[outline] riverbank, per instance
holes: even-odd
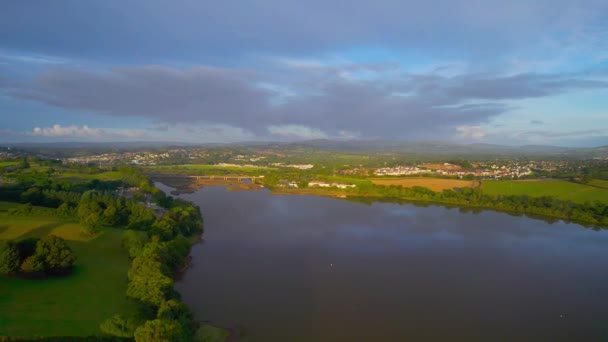
[[[377,184],[378,178],[366,178],[320,177],[328,181],[354,186],[342,189],[337,187],[293,187],[278,183],[276,179],[261,178],[258,185],[242,183],[235,188],[239,190],[255,190],[263,186],[271,190],[272,194],[292,194],[311,195],[338,198],[361,197],[375,199],[391,199],[454,205],[462,207],[486,209],[517,214],[527,214],[568,221],[596,227],[608,227],[608,203],[598,191],[607,191],[570,182],[553,180],[549,181],[516,181],[510,180],[489,182],[476,180],[469,181],[445,179],[421,178],[386,178],[383,184]],[[234,182],[219,181],[206,186],[224,185],[235,191]],[[187,187],[189,193],[202,186],[191,183]],[[436,191],[420,185],[433,185]]]
[[[486,196],[485,200],[490,200],[493,202],[487,203],[480,202],[478,198],[461,198],[455,197],[441,198],[443,193],[430,191],[423,192],[418,196],[389,196],[371,191],[364,193],[348,190],[317,188],[306,188],[302,189],[294,188],[269,188],[273,194],[309,195],[338,198],[347,199],[370,199],[373,201],[396,202],[401,202],[405,201],[453,206],[464,208],[474,208],[502,212],[519,215],[524,214],[534,218],[560,219],[566,222],[571,222],[581,224],[589,227],[604,228],[608,227],[608,218],[605,214],[593,216],[583,215],[572,210],[572,215],[566,215],[568,212],[545,206],[536,206],[524,205],[527,203],[511,204],[507,204],[507,199],[521,199],[521,197],[516,195],[494,196]],[[570,208],[584,205],[572,202],[555,200],[560,204],[564,204]],[[528,201],[527,195],[524,201]],[[608,212],[605,208],[604,212]]]

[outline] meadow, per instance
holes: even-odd
[[[505,180],[501,181],[489,181],[487,180],[482,182],[482,189],[484,193],[491,195],[525,195],[537,197],[544,196],[551,196],[560,199],[580,203],[597,200],[605,202],[608,202],[608,188],[605,189],[583,184],[558,180],[531,180],[509,181]]]
[[[608,189],[608,180],[604,180],[594,179],[590,181],[589,184],[590,185],[597,187],[604,188]]]
[[[397,185],[405,187],[411,187],[418,186],[427,188],[433,191],[440,192],[447,189],[462,188],[470,188],[478,186],[478,181],[461,180],[453,179],[429,178],[423,177],[421,178],[372,178],[370,179],[374,184],[387,186],[392,185]]]
[[[0,240],[38,237],[53,234],[64,238],[75,252],[77,259],[73,272],[69,276],[43,279],[29,279],[17,277],[0,276],[0,336],[77,336],[100,335],[99,324],[114,314],[132,312],[136,308],[125,298],[126,284],[126,274],[131,261],[121,246],[122,230],[110,228],[103,229],[101,233],[92,237],[83,234],[83,227],[77,223],[64,222],[54,219],[30,217],[14,217],[0,214]],[[2,207],[8,207],[7,202],[1,202]]]

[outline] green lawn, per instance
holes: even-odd
[[[23,238],[31,236],[41,236],[52,233],[66,238],[77,255],[77,261],[73,274],[65,277],[37,280],[0,276],[0,336],[86,336],[100,333],[99,324],[107,318],[118,313],[125,313],[134,310],[134,306],[125,298],[126,286],[126,275],[130,262],[126,252],[121,247],[122,230],[109,228],[93,239],[81,235],[82,226],[75,223],[66,223],[50,219],[18,218],[0,216],[0,238]]]
[[[20,205],[20,203],[12,202],[0,201],[0,212],[3,212],[16,207]]]
[[[17,161],[16,161],[0,161],[0,167],[3,167],[17,165],[21,163]]]
[[[543,196],[552,196],[559,199],[582,203],[586,201],[591,201],[598,200],[608,202],[608,190],[586,185],[571,182],[555,180],[547,181],[483,181],[482,188],[483,192],[490,195],[514,195]]]

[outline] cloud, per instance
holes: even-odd
[[[192,122],[209,120],[213,123],[238,124],[245,122],[254,123],[260,121],[261,110],[266,108],[269,92],[254,86],[252,73],[242,71],[207,67],[199,67],[183,70],[159,66],[117,68],[101,72],[88,72],[77,69],[58,68],[42,74],[26,84],[8,89],[8,94],[21,98],[36,101],[66,109],[84,110],[112,116],[136,116],[149,118],[166,123]]]
[[[504,129],[496,131],[488,131],[484,139],[484,141],[500,144],[515,145],[530,144],[546,144],[564,146],[599,146],[608,144],[608,128],[599,128],[601,129],[555,130],[526,130]]]
[[[452,96],[490,100],[519,99],[541,97],[558,94],[565,92],[572,89],[587,89],[608,88],[608,82],[602,80],[584,79],[577,75],[570,75],[525,73],[506,77],[467,75],[452,78],[444,90]]]
[[[161,132],[168,132],[169,130],[169,125],[167,124],[157,124],[152,127],[149,128],[149,130]]]
[[[233,2],[203,0],[182,2],[168,6],[164,0],[139,0],[117,3],[100,0],[92,0],[85,3],[59,2],[32,3],[25,1],[10,2],[0,13],[0,39],[5,47],[17,50],[36,50],[42,48],[58,55],[85,55],[96,58],[144,56],[156,60],[170,57],[190,60],[231,58],[236,59],[249,52],[275,52],[308,54],[347,46],[373,44],[403,49],[458,52],[485,57],[500,56],[518,47],[539,45],[555,32],[569,32],[586,24],[601,22],[608,10],[608,6],[604,0],[572,1],[567,0],[457,1],[428,0],[423,2],[386,0],[380,1],[352,0],[347,7],[341,2],[318,0],[301,1],[289,0],[271,2],[248,0]]]
[[[479,140],[483,139],[486,135],[486,133],[481,127],[477,126],[460,126],[455,128],[458,133],[458,137],[463,140]]]
[[[72,125],[72,126],[63,127],[60,125],[56,124],[51,127],[47,127],[43,128],[37,127],[34,128],[32,134],[36,136],[55,137],[63,137],[67,136],[72,137],[97,137],[102,135],[103,131],[99,129],[90,128],[86,125],[80,127]]]
[[[532,138],[542,138],[557,139],[575,137],[594,137],[606,135],[608,133],[608,129],[593,129],[591,130],[586,130],[564,131],[549,131],[545,130],[527,131],[517,133],[518,137],[527,139]]]
[[[129,130],[125,129],[117,130],[111,130],[95,128],[92,128],[86,125],[80,126],[73,125],[67,126],[63,126],[56,124],[50,127],[34,127],[30,135],[51,138],[92,138],[96,139],[105,138],[133,138],[144,137],[144,132],[137,130]]]
[[[10,137],[15,135],[16,133],[8,129],[0,129],[0,137]]]
[[[42,65],[51,64],[65,64],[69,62],[69,60],[62,58],[53,56],[49,56],[36,54],[20,54],[6,53],[0,51],[0,61],[7,61],[1,64],[6,64],[15,62],[29,64],[38,64]]]
[[[268,127],[269,132],[274,136],[282,138],[301,139],[320,139],[329,137],[325,133],[320,130],[305,126],[299,125],[286,125],[276,126],[272,125]]]
[[[451,76],[442,76],[435,73],[415,74],[404,72],[390,64],[345,63],[333,66],[314,66],[314,72],[300,66],[284,66],[259,72],[245,69],[202,66],[180,69],[161,66],[143,66],[114,68],[98,71],[87,71],[71,68],[56,68],[30,78],[14,79],[0,84],[0,92],[12,97],[34,101],[65,109],[116,117],[139,117],[155,121],[157,130],[165,130],[168,125],[201,125],[207,127],[232,127],[232,132],[241,136],[306,138],[326,137],[334,138],[354,135],[369,138],[414,139],[440,139],[450,135],[460,127],[477,127],[516,107],[515,100],[549,96],[577,90],[608,88],[608,82],[582,74],[538,74],[530,73],[506,76],[474,73]],[[49,133],[66,131],[84,135],[85,130],[61,127],[61,129],[49,129]],[[480,132],[460,131],[462,137],[478,139]],[[90,129],[86,134],[94,134],[96,130]]]
[[[543,121],[539,120],[532,120],[528,123],[535,125],[543,125],[544,123]]]

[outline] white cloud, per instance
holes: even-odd
[[[60,124],[56,124],[51,127],[35,127],[33,130],[33,135],[39,136],[52,137],[98,137],[104,134],[104,130],[93,128],[89,128],[86,124],[81,127],[74,125],[62,127]]]
[[[71,138],[69,137],[90,138],[100,139],[119,138],[139,138],[145,136],[145,131],[134,129],[110,129],[92,128],[87,125],[79,126],[75,125],[65,126],[61,126],[60,124],[56,124],[50,127],[35,127],[31,133],[31,135],[51,138],[64,137]]]
[[[458,138],[465,140],[479,140],[483,139],[486,135],[486,133],[484,129],[483,129],[479,126],[459,126],[455,128],[458,133]]]

